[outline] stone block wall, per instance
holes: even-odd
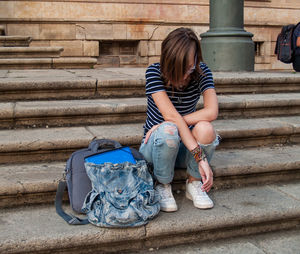
[[[25,0],[17,0],[13,1],[4,0],[0,2],[0,25],[5,25],[6,35],[24,35],[33,37],[32,46],[64,46],[63,56],[86,57],[97,57],[99,66],[144,66],[159,61],[161,42],[170,31],[181,26],[191,27],[199,35],[209,29],[209,0],[124,0]],[[300,1],[290,0],[245,0],[245,7],[244,16],[246,30],[254,34],[253,40],[256,46],[255,70],[274,70],[291,69],[292,66],[278,62],[274,53],[276,38],[282,26],[291,23],[297,23],[300,16]]]

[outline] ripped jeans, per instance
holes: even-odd
[[[147,161],[153,164],[154,172],[155,177],[160,183],[165,184],[172,182],[174,175],[174,171],[175,167],[182,168],[187,168],[187,173],[193,177],[201,179],[200,173],[198,169],[198,165],[192,155],[181,141],[178,131],[177,127],[174,123],[168,122],[164,122],[156,129],[152,133],[146,145],[143,140],[139,150],[144,156]],[[203,150],[207,158],[209,163],[211,159],[216,147],[219,143],[219,136],[216,135],[216,139],[210,144],[199,144]]]

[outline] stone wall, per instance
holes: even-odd
[[[145,66],[159,59],[161,42],[168,33],[177,27],[184,26],[193,28],[198,35],[208,30],[209,24],[209,0],[117,0],[50,0],[13,1],[0,0],[0,24],[5,26],[7,35],[28,35],[33,37],[32,46],[64,46],[63,56],[97,57],[99,66]],[[253,39],[256,44],[255,70],[266,70],[291,69],[290,65],[280,63],[274,54],[275,42],[282,25],[293,23],[297,23],[300,16],[300,1],[290,0],[245,0],[245,30],[254,33]]]

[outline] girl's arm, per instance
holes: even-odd
[[[153,93],[152,96],[154,101],[162,115],[165,121],[167,121],[175,123],[177,127],[182,141],[189,151],[193,150],[194,148],[198,146],[197,142],[192,134],[191,130],[189,129],[187,124],[184,118],[179,114],[174,106],[170,100],[166,92],[164,91],[159,91],[161,92]]]
[[[299,47],[300,47],[300,35],[298,38],[297,36],[296,46]]]
[[[218,103],[217,96],[215,90],[216,89],[208,89],[204,91],[203,96],[204,105],[203,109],[198,110],[190,114],[186,115],[183,117],[187,125],[194,125],[198,123],[200,121],[208,121],[210,122],[216,120],[218,115]]]

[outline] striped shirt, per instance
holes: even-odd
[[[206,90],[210,88],[214,88],[214,84],[212,74],[210,70],[205,63],[200,63],[200,68],[202,69],[203,75],[199,74],[199,79],[190,81],[189,85],[182,91],[178,91],[170,86],[166,87],[161,77],[160,64],[156,63],[149,66],[146,71],[146,85],[147,107],[147,116],[146,121],[144,125],[144,137],[147,132],[150,129],[155,125],[162,123],[164,119],[158,108],[155,103],[151,95],[154,93],[162,91],[166,91],[169,98],[176,109],[182,116],[195,112],[197,103],[199,99],[201,94]]]

